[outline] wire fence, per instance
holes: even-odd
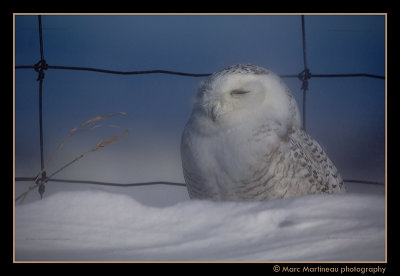
[[[125,187],[130,187],[152,185],[163,185],[186,186],[186,184],[182,183],[163,181],[128,183],[119,183],[84,180],[73,180],[48,178],[44,169],[43,140],[42,96],[43,81],[45,77],[45,70],[64,70],[87,71],[110,74],[127,75],[154,74],[164,74],[177,75],[185,77],[207,77],[213,73],[192,73],[163,70],[129,71],[117,71],[98,68],[84,67],[68,66],[48,65],[44,57],[42,25],[42,16],[38,15],[40,51],[40,61],[33,65],[16,65],[14,69],[33,69],[38,73],[39,89],[39,123],[40,145],[40,151],[41,175],[36,177],[15,177],[15,181],[35,181],[37,185],[39,193],[42,197],[45,190],[45,183],[49,181],[57,182],[86,184]],[[365,73],[339,74],[312,74],[307,65],[305,22],[304,15],[301,15],[302,37],[303,69],[299,74],[280,75],[281,78],[298,78],[301,82],[303,115],[302,113],[303,128],[306,129],[306,96],[308,89],[308,81],[312,78],[334,78],[363,77],[372,78],[385,80],[385,76]],[[349,179],[344,179],[344,182],[372,184],[384,185],[384,183],[376,181]]]

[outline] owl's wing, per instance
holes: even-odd
[[[342,179],[336,167],[319,144],[309,135],[301,129],[297,128],[289,136],[291,147],[291,156],[299,165],[305,169],[304,177],[316,188],[316,192],[329,193],[342,192],[345,190]]]

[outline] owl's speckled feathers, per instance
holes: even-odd
[[[301,129],[300,117],[297,105],[290,91],[278,76],[269,70],[251,65],[234,65],[213,74],[200,85],[194,104],[191,116],[183,132],[181,144],[181,154],[184,177],[191,198],[219,200],[266,200],[310,194],[344,192],[345,188],[339,172],[318,143]]]

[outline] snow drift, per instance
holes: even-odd
[[[383,186],[347,184],[348,193],[343,195],[314,195],[264,202],[215,202],[203,200],[182,200],[165,207],[148,206],[127,195],[104,191],[72,191],[58,192],[42,200],[15,206],[15,261],[22,261],[356,261],[385,261],[385,192]]]

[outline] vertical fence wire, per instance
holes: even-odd
[[[308,88],[308,80],[311,76],[311,74],[309,70],[307,65],[306,46],[305,28],[305,24],[304,15],[301,15],[302,35],[302,41],[303,57],[303,61],[304,69],[299,75],[299,79],[302,80],[302,85],[301,89],[303,92],[303,99],[302,103],[303,113],[302,111],[303,128],[306,132],[306,96]]]
[[[39,89],[39,124],[40,146],[40,152],[41,168],[42,174],[39,179],[40,183],[38,190],[42,199],[45,189],[45,185],[46,173],[47,172],[43,171],[44,167],[44,162],[43,129],[43,111],[42,113],[43,107],[42,103],[43,93],[43,81],[45,76],[44,71],[46,68],[46,63],[44,57],[43,45],[42,24],[41,15],[38,15],[39,34],[40,48],[40,54],[41,60],[37,64],[35,69],[38,73]]]

